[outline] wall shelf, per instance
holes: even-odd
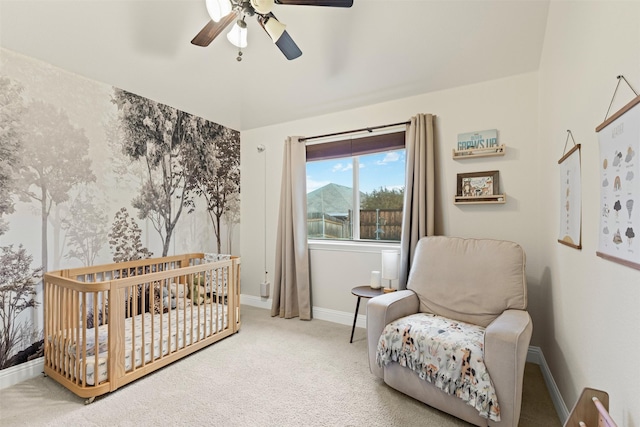
[[[502,204],[506,203],[506,194],[496,194],[498,195],[486,196],[454,196],[454,204]]]
[[[500,156],[504,156],[506,152],[506,147],[503,143],[502,145],[493,147],[483,148],[479,148],[463,150],[453,150],[452,158],[457,160],[462,159],[474,158],[483,157]]]

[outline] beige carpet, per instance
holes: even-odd
[[[463,426],[467,424],[392,390],[368,372],[365,332],[362,328],[356,330],[353,344],[349,344],[350,327],[317,320],[309,322],[271,318],[267,310],[242,306],[242,331],[234,335],[112,393],[99,398],[89,405],[49,378],[38,377],[0,391],[0,426],[153,426],[308,426]],[[523,405],[520,426],[561,426],[560,422],[547,391],[539,367],[528,363],[525,375]]]

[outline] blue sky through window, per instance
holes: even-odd
[[[397,150],[360,156],[360,191],[367,193],[379,188],[396,189],[404,187],[405,171],[405,150]],[[311,162],[307,162],[307,189],[308,193],[331,183],[352,187],[352,173],[353,163],[351,158],[337,159]]]

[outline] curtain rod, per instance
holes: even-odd
[[[401,122],[392,124],[390,124],[377,126],[358,129],[327,134],[301,138],[298,140],[301,142],[309,141],[309,140],[335,136],[366,131],[371,132],[374,130],[402,125],[406,125],[411,123],[410,121]]]

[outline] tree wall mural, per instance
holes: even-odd
[[[63,230],[65,230],[68,241],[67,246],[69,250],[66,254],[67,259],[77,259],[84,265],[93,266],[100,252],[107,240],[108,224],[108,216],[104,213],[105,209],[96,199],[96,196],[90,192],[90,188],[86,188],[76,196],[70,204],[68,215],[61,221]]]
[[[24,329],[18,321],[19,315],[28,308],[36,307],[37,303],[35,299],[35,285],[40,280],[42,269],[31,269],[32,256],[28,255],[23,247],[19,246],[17,250],[13,250],[13,245],[0,248],[0,368],[6,367],[10,356],[13,355],[13,350],[24,340],[19,331]]]
[[[48,228],[49,216],[54,205],[69,201],[70,191],[78,184],[95,181],[96,177],[91,170],[91,161],[88,157],[89,141],[83,130],[73,126],[64,111],[40,100],[34,100],[27,106],[27,110],[23,117],[23,143],[18,155],[22,158],[17,180],[20,200],[26,202],[33,201],[38,205],[41,234],[42,269],[48,272]]]
[[[113,254],[113,262],[120,262],[149,258],[153,255],[147,248],[143,246],[141,239],[142,232],[135,220],[131,218],[126,208],[122,207],[115,215],[114,221],[111,230],[108,235],[109,240],[109,244]]]
[[[0,207],[0,370],[41,355],[43,322],[41,277],[45,271],[189,252],[239,253],[240,151],[240,132],[127,91],[89,80],[0,47]]]
[[[14,203],[11,197],[14,190],[14,172],[19,166],[19,154],[22,142],[20,131],[21,127],[21,121],[24,110],[21,95],[23,87],[5,76],[0,76],[0,122],[3,126],[0,126],[0,235],[4,234],[7,228],[4,216],[14,212]]]
[[[193,165],[197,172],[195,176],[196,184],[196,193],[207,200],[207,210],[213,226],[215,234],[217,251],[220,253],[223,235],[221,229],[222,222],[226,222],[231,233],[234,225],[239,221],[240,171],[240,157],[239,136],[237,132],[226,128],[212,126],[205,124],[200,130],[201,143],[194,145],[201,150],[192,157],[200,161]]]

